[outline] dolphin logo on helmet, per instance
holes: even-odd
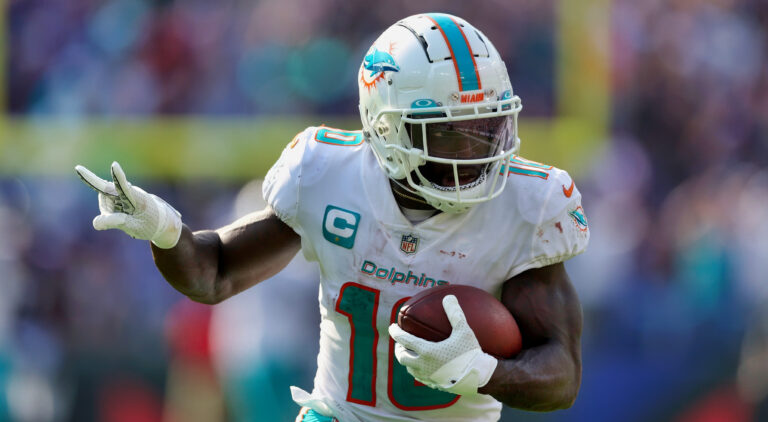
[[[369,76],[373,76],[377,73],[388,71],[398,72],[400,68],[395,62],[394,58],[389,53],[379,50],[374,47],[372,51],[364,57],[364,69],[371,71]]]

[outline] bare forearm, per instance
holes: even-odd
[[[562,347],[553,343],[549,343],[525,350],[514,359],[500,361],[491,379],[487,385],[479,389],[480,393],[489,394],[506,405],[512,407],[532,411],[549,411],[571,407],[578,393],[581,377],[581,364]]]
[[[173,287],[193,300],[204,303],[215,304],[254,285],[276,274],[288,264],[300,248],[301,244],[300,237],[274,214],[269,207],[261,211],[248,214],[229,225],[213,231],[207,230],[192,233],[188,227],[184,226],[179,241],[175,247],[170,249],[161,249],[153,245],[152,249],[156,265],[166,279]]]
[[[205,303],[216,303],[216,284],[218,277],[218,263],[221,245],[220,237],[215,231],[207,230],[194,233],[184,224],[179,241],[175,247],[170,249],[162,249],[152,244],[152,251],[155,263],[160,272],[170,285],[180,292],[193,300]]]
[[[576,398],[581,383],[581,347],[582,315],[579,300],[562,263],[558,263],[549,266],[528,270],[507,281],[502,292],[502,300],[517,321],[523,341],[523,351],[513,359],[500,361],[489,383],[478,391],[491,395],[508,406],[533,411],[549,411],[570,407]]]

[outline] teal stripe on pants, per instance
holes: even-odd
[[[309,410],[302,416],[300,411],[299,417],[297,417],[296,422],[339,422],[336,418],[324,416],[318,413],[311,409],[307,409]],[[304,411],[307,408],[302,408],[301,411]]]

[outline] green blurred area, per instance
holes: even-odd
[[[0,139],[0,175],[59,174],[71,172],[75,164],[82,164],[98,173],[100,169],[106,170],[111,162],[117,160],[134,175],[161,179],[200,178],[219,180],[245,180],[262,177],[275,161],[283,148],[299,132],[309,126],[324,124],[328,126],[354,130],[360,127],[359,120],[343,117],[321,120],[308,116],[285,116],[266,118],[202,118],[186,117],[145,120],[116,119],[112,120],[72,121],[49,119],[7,119],[2,123],[3,135]],[[585,169],[592,151],[600,146],[600,128],[578,119],[547,119],[521,118],[522,155],[532,159],[567,168],[576,174]]]
[[[205,118],[185,117],[150,119],[79,120],[71,122],[63,120],[8,119],[3,123],[4,135],[0,140],[0,174],[58,174],[72,171],[74,165],[81,164],[96,171],[108,168],[109,163],[117,160],[134,175],[164,179],[187,178],[204,178],[218,180],[246,179],[263,176],[288,142],[306,126],[322,124],[307,117],[293,117],[260,118]],[[348,126],[357,123],[352,119],[332,119],[326,123],[331,126]]]

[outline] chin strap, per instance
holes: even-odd
[[[426,199],[408,187],[404,185],[400,182],[394,179],[390,179],[390,184],[392,188],[392,192],[397,196],[414,202],[425,207],[421,209],[431,209],[435,208],[428,203]]]

